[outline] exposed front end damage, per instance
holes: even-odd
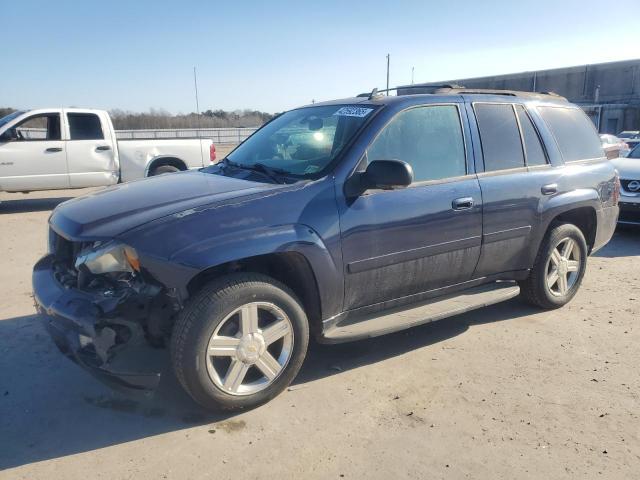
[[[144,270],[119,274],[95,275],[83,267],[77,268],[74,262],[86,244],[68,241],[52,232],[55,239],[50,244],[50,253],[36,264],[33,271],[34,298],[38,312],[45,316],[47,330],[62,353],[97,377],[111,386],[142,391],[153,391],[159,383],[162,366],[163,353],[160,349],[170,332],[173,316],[181,307],[180,300],[173,290],[167,288]]]

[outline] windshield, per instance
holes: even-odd
[[[2,127],[17,117],[26,112],[24,111],[16,111],[14,112],[9,114],[1,118],[0,119],[0,127]]]
[[[328,106],[307,107],[286,112],[263,127],[243,143],[227,157],[227,161],[236,166],[247,167],[263,166],[285,174],[302,178],[309,178],[322,171],[330,164],[350,141],[373,112],[375,107],[352,105],[332,105]]]

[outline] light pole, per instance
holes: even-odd
[[[387,91],[386,93],[388,97],[389,95],[389,78],[390,60],[390,54],[387,54],[386,59],[387,59],[387,63],[386,82],[386,87]]]

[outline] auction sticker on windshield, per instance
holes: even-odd
[[[367,116],[374,109],[372,108],[345,106],[347,107],[342,107],[332,115],[340,116],[361,117]]]

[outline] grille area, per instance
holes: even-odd
[[[78,272],[75,267],[76,259],[80,253],[91,244],[87,242],[74,242],[65,238],[57,233],[51,228],[49,228],[49,252],[54,256],[56,260],[54,264],[55,275],[59,282],[68,287],[76,287],[78,284]]]
[[[631,179],[621,179],[620,182],[623,189],[628,192],[633,193],[640,193],[640,190],[630,190],[628,185],[632,182],[640,182],[640,179],[635,180]]]
[[[58,264],[70,270],[75,271],[75,261],[80,252],[91,245],[89,242],[76,242],[68,240],[60,235],[50,228],[49,231],[49,253],[53,254],[56,259]]]

